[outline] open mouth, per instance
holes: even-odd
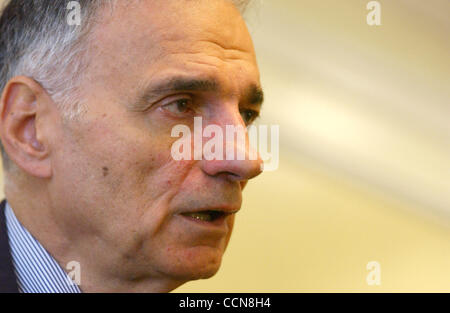
[[[207,210],[207,211],[183,213],[181,215],[197,220],[207,222],[212,222],[223,218],[229,214],[222,211]]]

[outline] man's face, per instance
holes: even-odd
[[[108,7],[102,11],[100,22],[94,29],[90,51],[91,63],[80,88],[86,100],[87,112],[79,121],[65,122],[56,136],[52,158],[51,200],[56,209],[55,217],[78,249],[95,256],[103,272],[136,279],[148,277],[166,277],[179,281],[210,277],[216,273],[233,228],[234,214],[241,206],[243,189],[247,180],[259,174],[261,162],[248,160],[191,160],[175,161],[171,155],[172,144],[179,139],[170,136],[174,125],[183,124],[193,129],[195,115],[203,118],[203,125],[216,124],[225,130],[225,125],[244,126],[252,119],[252,112],[260,110],[259,74],[251,40],[243,20],[235,7],[226,0],[173,1],[132,1],[127,4],[120,2],[112,14]],[[222,212],[214,221],[200,221],[185,213],[217,209]],[[86,240],[93,244],[89,247],[81,246]]]

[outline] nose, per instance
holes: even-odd
[[[249,159],[250,154],[247,148],[245,154],[245,159],[241,160],[235,158],[233,159],[227,159],[225,154],[224,159],[219,159],[207,160],[203,158],[202,163],[202,167],[204,172],[211,176],[217,176],[222,175],[226,176],[228,180],[233,181],[246,181],[255,177],[262,173],[263,167],[263,162],[258,153],[256,159]],[[236,151],[241,148],[235,147]]]
[[[223,176],[232,181],[244,182],[257,176],[262,173],[263,167],[263,162],[259,154],[254,147],[250,147],[248,132],[239,115],[238,120],[233,123],[225,124],[220,125],[223,136],[221,145],[222,149],[219,154],[215,151],[214,158],[207,154],[209,149],[203,149],[203,156],[201,162],[201,166],[204,172],[211,176]],[[221,146],[216,145],[216,149]]]

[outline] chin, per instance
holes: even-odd
[[[220,268],[222,259],[223,251],[219,251],[218,249],[204,248],[196,248],[197,251],[182,252],[179,256],[177,256],[171,266],[166,269],[168,274],[177,280],[188,281],[211,278],[217,273]]]
[[[217,273],[220,268],[220,264],[216,266],[211,266],[207,268],[203,268],[199,270],[197,270],[191,271],[191,274],[189,276],[189,280],[194,280],[207,279],[212,277]]]

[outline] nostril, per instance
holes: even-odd
[[[227,176],[228,180],[233,181],[241,181],[246,180],[243,177],[237,174],[229,172],[225,172],[227,173],[223,173]]]
[[[219,173],[218,173],[214,176],[219,177],[221,177],[230,181],[241,181],[245,180],[244,178],[237,174],[232,172],[224,171]]]
[[[220,176],[227,179],[231,181],[242,181],[251,179],[261,174],[261,166],[262,162],[259,160],[252,161],[250,160],[202,160],[201,163],[202,170],[206,173],[211,176]]]

